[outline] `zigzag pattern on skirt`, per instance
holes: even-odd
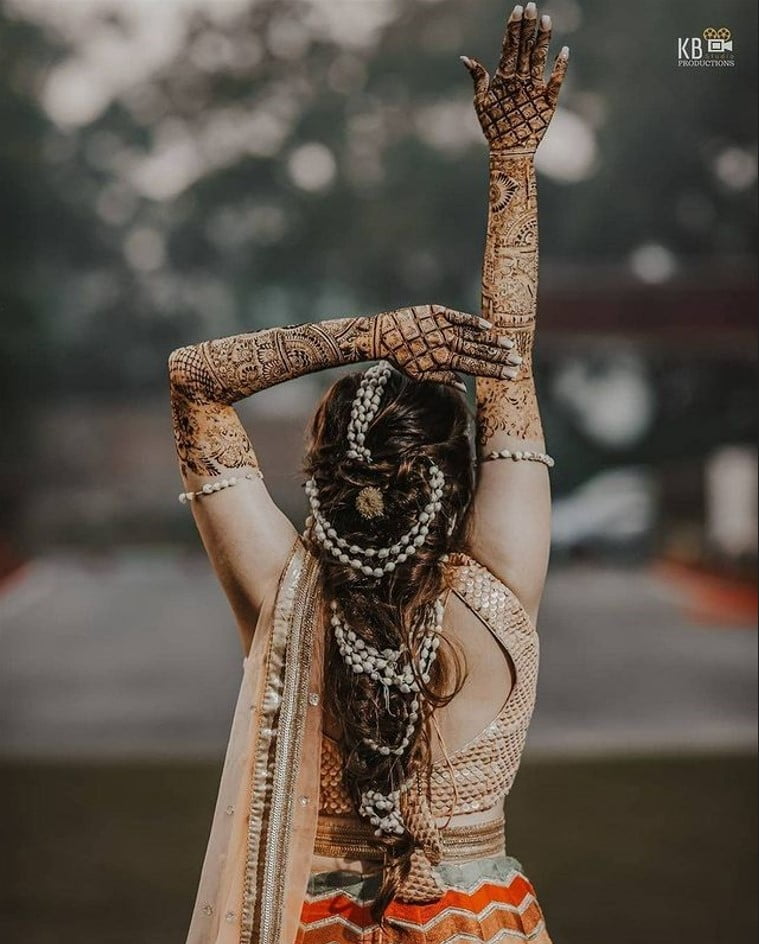
[[[370,891],[376,891],[377,882],[370,879],[351,881],[347,872],[323,873],[315,877],[303,906],[296,944],[471,944],[516,944],[523,941],[532,944],[551,944],[540,907],[533,888],[516,861],[508,856],[452,865],[442,863],[439,869],[448,889],[440,900],[427,904],[392,902],[385,915],[387,927],[380,929],[370,914]]]

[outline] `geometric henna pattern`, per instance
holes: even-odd
[[[507,24],[498,67],[491,79],[485,67],[475,60],[462,57],[475,83],[474,105],[483,132],[491,148],[513,151],[535,152],[554,114],[561,85],[567,69],[568,51],[565,46],[558,56],[548,82],[544,76],[551,35],[550,17],[543,17],[538,25],[535,7],[525,13],[513,11]]]
[[[493,345],[484,352],[481,342],[483,327],[476,316],[450,310],[438,305],[426,305],[382,314],[375,319],[373,349],[375,357],[385,359],[414,380],[432,380],[452,384],[458,383],[454,371],[458,371],[481,376],[499,377],[512,376],[514,366],[512,351]]]
[[[489,210],[482,276],[482,315],[506,332],[524,360],[516,380],[508,382],[490,378],[476,379],[478,444],[481,448],[499,431],[521,439],[542,440],[542,432],[532,373],[532,361],[538,277],[538,243],[537,198],[533,156],[554,113],[567,66],[568,50],[564,46],[546,83],[544,75],[551,34],[550,18],[542,17],[539,24],[534,6],[516,10],[509,17],[497,71],[492,78],[477,60],[463,58],[475,84],[474,106],[490,150]]]
[[[439,305],[424,305],[395,310],[372,317],[342,318],[317,323],[280,327],[213,340],[175,350],[169,360],[172,415],[178,457],[183,473],[217,476],[232,468],[257,467],[256,456],[232,404],[270,386],[325,368],[374,359],[386,359],[413,379],[458,384],[457,371],[500,378],[513,375],[514,363],[511,351],[482,337],[483,327],[480,317],[451,310]]]

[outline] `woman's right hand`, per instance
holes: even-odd
[[[433,304],[399,309],[374,316],[371,328],[373,336],[372,357],[387,361],[414,380],[439,382],[459,389],[466,389],[456,372],[479,376],[513,380],[517,375],[521,358],[513,349],[513,342],[508,338],[497,334],[491,323],[475,315],[452,310],[440,305]]]
[[[476,60],[465,56],[460,57],[473,78],[475,88],[474,105],[484,134],[491,148],[506,151],[535,152],[555,112],[559,94],[567,69],[569,50],[565,45],[557,56],[549,80],[545,81],[545,68],[551,37],[551,17],[543,16],[538,20],[536,4],[532,1],[524,9],[520,4],[514,7],[509,17],[503,41],[501,57],[496,73],[491,77],[484,66]]]

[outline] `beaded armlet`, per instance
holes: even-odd
[[[178,495],[178,501],[182,504],[206,497],[217,492],[235,486],[245,479],[250,480],[256,478],[264,478],[259,469],[254,472],[250,472],[240,476],[231,476],[212,483],[206,483],[199,490],[183,492]]]
[[[492,461],[502,459],[510,459],[516,461],[532,461],[542,463],[551,468],[555,465],[554,459],[546,453],[526,450],[514,450],[502,449],[502,450],[490,452],[480,458],[480,463],[487,461]]]

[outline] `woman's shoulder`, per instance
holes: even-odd
[[[525,620],[532,626],[532,622],[524,607],[514,591],[500,578],[467,551],[450,552],[446,561],[449,587],[463,598],[465,602],[488,622],[517,619],[521,622]]]

